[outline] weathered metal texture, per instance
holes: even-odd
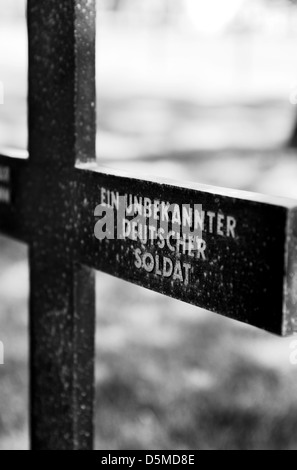
[[[31,283],[30,306],[31,372],[31,436],[33,449],[91,449],[93,436],[94,358],[94,276],[90,269],[77,264],[78,209],[75,201],[76,185],[74,178],[74,164],[77,159],[95,159],[95,76],[94,72],[95,42],[95,0],[28,0],[29,51],[29,173],[30,188],[26,193],[31,232],[30,243],[30,261]]]
[[[80,260],[84,264],[177,299],[190,303],[280,335],[287,335],[297,331],[296,293],[297,289],[296,228],[296,201],[257,196],[242,192],[199,186],[185,187],[121,176],[120,174],[96,173],[92,167],[85,166],[78,169],[80,204],[82,210],[79,237],[81,241]],[[206,245],[205,258],[175,250],[167,244],[160,247],[157,240],[145,244],[139,240],[97,240],[93,232],[96,220],[94,213],[96,206],[105,202],[101,195],[102,187],[105,194],[136,196],[138,200],[146,198],[153,203],[159,201],[176,205],[180,208],[184,205],[201,205],[204,212],[212,214],[213,222],[201,235]],[[233,237],[227,235],[226,222],[228,216],[237,222]],[[177,266],[177,276],[172,272],[164,270],[164,262]]]
[[[297,332],[297,207],[289,213],[286,233],[287,237],[285,260],[284,292],[284,302],[283,306],[284,310],[283,315],[283,323],[282,334],[285,335],[292,334]]]
[[[29,161],[0,156],[0,232],[29,244],[31,288],[30,301],[31,381],[31,437],[33,449],[88,449],[92,448],[94,380],[94,268],[156,291],[281,335],[297,333],[297,202],[201,186],[190,187],[128,177],[121,174],[103,172],[95,162],[95,0],[28,0],[29,52]],[[107,194],[145,198],[153,204],[163,202],[178,207],[198,204],[206,214],[208,226],[201,233],[205,246],[205,257],[176,250],[166,242],[161,248],[156,239],[151,245],[131,239],[99,240],[94,235],[96,206],[104,202],[102,195]],[[228,217],[233,221],[228,230]]]

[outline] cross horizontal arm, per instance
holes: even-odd
[[[0,232],[17,240],[27,242],[29,230],[28,224],[28,220],[26,216],[28,209],[26,202],[27,201],[26,194],[28,194],[30,182],[28,171],[28,160],[21,158],[17,158],[0,155]]]
[[[166,295],[224,315],[280,335],[287,335],[297,331],[296,291],[297,271],[297,216],[296,201],[255,195],[244,192],[202,186],[182,187],[165,182],[149,180],[145,181],[115,173],[107,173],[96,167],[84,165],[76,169],[79,199],[77,204],[78,216],[78,255],[81,262],[88,266]],[[134,210],[129,213],[126,208],[134,203]],[[168,232],[162,228],[168,218]],[[142,217],[139,217],[139,206],[142,205]]]

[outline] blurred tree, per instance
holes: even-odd
[[[295,121],[293,126],[293,130],[289,139],[288,146],[295,149],[297,148],[297,112],[295,116]],[[288,3],[292,6],[296,7],[297,5],[297,0],[282,0],[284,4],[288,4]],[[280,0],[273,0],[276,1],[280,4]]]
[[[296,149],[297,147],[297,115],[295,119],[295,124],[293,130],[293,131],[289,140],[289,147],[292,148]]]

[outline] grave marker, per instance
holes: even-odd
[[[160,181],[143,180],[115,172],[102,171],[95,161],[95,0],[28,0],[29,52],[29,160],[23,160],[0,156],[0,232],[29,244],[30,279],[31,417],[31,441],[33,449],[88,449],[92,447],[93,431],[95,302],[93,268],[156,291],[281,335],[297,332],[297,210],[295,201],[267,197],[197,185],[192,187]],[[139,227],[132,226],[127,237],[100,240],[96,237],[97,207],[103,204],[115,207],[116,230],[126,217],[118,217],[117,201],[119,196],[143,201],[157,228],[167,203],[174,207],[176,232],[180,231],[182,225],[191,225],[190,219],[201,228],[200,238],[193,239],[187,249],[169,233],[146,244],[137,237]],[[195,205],[201,207],[195,216]]]

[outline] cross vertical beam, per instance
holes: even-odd
[[[75,161],[95,160],[95,0],[28,0],[29,64],[29,160],[31,185],[28,197],[29,215],[32,236],[30,242],[30,320],[31,422],[31,444],[33,449],[56,450],[92,449],[93,436],[94,360],[94,341],[95,295],[93,271],[76,262],[78,249],[76,233],[78,210],[76,202],[76,183],[74,177]]]

